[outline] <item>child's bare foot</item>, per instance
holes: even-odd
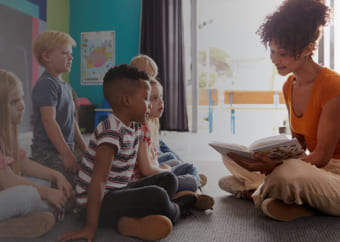
[[[37,212],[21,217],[17,217],[8,219],[0,222],[0,238],[35,238],[40,236],[46,233],[54,226],[55,222],[55,218],[51,212]]]

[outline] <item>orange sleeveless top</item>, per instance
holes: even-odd
[[[293,75],[289,76],[287,80],[283,86],[283,92],[284,96],[289,112],[289,116],[291,128],[293,132],[300,134],[304,136],[307,148],[311,152],[315,149],[317,142],[317,132],[319,121],[323,106],[331,99],[336,96],[340,96],[340,75],[332,70],[327,68],[323,68],[317,76],[314,82],[311,93],[306,110],[302,117],[297,117],[293,111],[292,102],[292,84],[294,79]],[[336,148],[333,157],[334,158],[340,159],[340,139],[336,146]],[[340,112],[340,106],[339,109]]]

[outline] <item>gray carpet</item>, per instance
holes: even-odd
[[[340,218],[327,216],[317,216],[305,218],[290,222],[278,222],[264,216],[261,210],[255,209],[252,201],[236,199],[218,188],[218,179],[223,176],[230,174],[223,165],[221,161],[195,161],[194,163],[200,172],[206,174],[208,178],[208,182],[204,189],[205,193],[215,196],[216,203],[213,211],[206,213],[195,211],[193,216],[182,220],[174,226],[173,230],[169,236],[162,240],[165,242],[189,242],[193,241],[212,242],[299,242],[340,242]],[[57,241],[58,236],[68,230],[82,227],[82,223],[74,216],[68,215],[62,223],[58,223],[49,233],[42,237],[35,239],[0,239],[0,242],[44,242]],[[141,241],[137,239],[125,237],[110,229],[99,229],[96,234],[95,241],[99,242],[120,241],[124,242]]]
[[[291,241],[296,242],[335,242],[340,241],[340,218],[325,216],[317,216],[300,219],[290,222],[278,222],[270,219],[264,216],[261,211],[254,208],[253,204],[249,201],[237,199],[231,196],[225,195],[216,198],[216,206],[212,212],[201,212],[195,211],[194,216],[183,219],[176,225],[170,235],[161,241],[181,241],[185,242],[192,241],[211,241],[253,242],[257,241],[266,242],[266,241],[285,242]],[[37,241],[41,242],[56,241],[57,236],[67,230],[81,227],[81,222],[72,216],[67,216],[64,222],[58,224],[46,235],[37,239],[4,239],[0,241],[13,242],[26,242]],[[122,241],[126,242],[133,241],[140,241],[137,239],[124,237],[113,231],[108,229],[99,229],[96,235],[95,241]]]

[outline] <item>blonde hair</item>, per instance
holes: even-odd
[[[76,46],[76,43],[74,39],[68,34],[63,32],[55,31],[47,31],[38,35],[33,44],[33,52],[36,59],[40,65],[44,66],[44,63],[42,59],[42,53],[46,51],[50,51],[58,47],[61,47],[71,43],[72,46]]]
[[[20,172],[20,167],[18,162],[19,158],[19,148],[17,134],[17,125],[13,124],[10,119],[9,104],[9,95],[10,91],[18,87],[22,88],[22,84],[19,78],[14,74],[10,72],[0,69],[0,111],[1,115],[0,122],[0,144],[1,150],[4,156],[8,156],[13,158],[14,162],[11,167],[14,173],[20,175],[21,171]]]
[[[145,71],[148,65],[151,67],[154,73],[151,77],[154,78],[158,75],[158,67],[154,60],[150,57],[146,55],[141,54],[141,55],[136,56],[130,60],[130,65],[136,67],[141,70]]]
[[[159,133],[160,129],[159,118],[152,117],[148,117],[145,123],[150,133],[150,135],[151,143],[152,147],[159,147]],[[150,78],[149,82],[150,82],[151,87],[157,86],[161,91],[163,91],[163,87],[162,87],[161,83],[154,78]]]

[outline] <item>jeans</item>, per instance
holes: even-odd
[[[170,152],[165,153],[159,154],[158,153],[157,160],[158,158],[158,163],[161,164],[166,164],[172,167],[178,165],[182,163],[182,161],[178,160],[174,154]]]
[[[172,166],[172,171],[178,178],[179,185],[178,186],[178,191],[189,190],[193,191],[195,192],[200,186],[201,188],[200,179],[197,169],[190,163],[183,163],[173,167]]]
[[[159,149],[160,154],[158,156],[158,160],[160,164],[166,161],[171,160],[177,160],[181,162],[179,163],[183,163],[183,160],[173,151],[167,146],[163,140],[160,140],[159,143],[160,148]]]

